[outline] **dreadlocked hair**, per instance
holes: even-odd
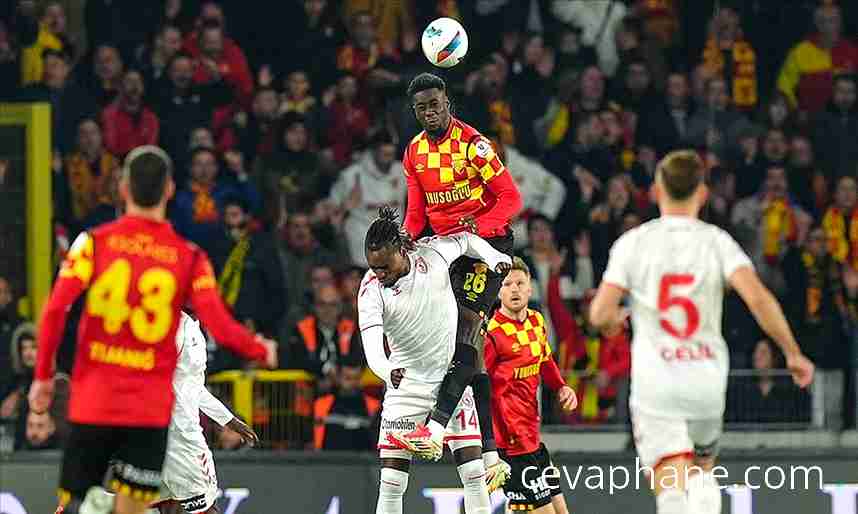
[[[377,251],[389,245],[398,250],[404,249],[409,251],[414,249],[415,245],[410,236],[398,222],[398,213],[392,206],[384,205],[379,208],[379,217],[374,220],[368,229],[365,240],[365,246],[367,250],[373,251]]]

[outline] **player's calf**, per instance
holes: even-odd
[[[403,510],[403,498],[407,488],[409,476],[409,461],[405,459],[393,458],[382,458],[381,463],[378,501],[377,505],[376,514],[402,514]]]
[[[705,446],[696,445],[693,464],[689,474],[687,486],[689,506],[698,514],[719,514],[721,510],[722,497],[718,482],[712,471],[717,455],[717,442]]]

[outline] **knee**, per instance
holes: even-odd
[[[407,472],[391,468],[385,467],[381,469],[380,478],[380,496],[388,498],[393,498],[402,497],[405,493],[407,488],[409,476]]]
[[[486,470],[482,458],[476,458],[460,464],[457,468],[461,481],[465,489],[485,487],[485,480]]]

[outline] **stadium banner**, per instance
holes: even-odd
[[[299,512],[309,514],[374,514],[378,472],[374,458],[359,454],[273,453],[250,451],[215,455],[221,492],[220,509],[221,514],[258,514],[264,512]],[[858,477],[855,473],[856,453],[852,451],[814,453],[761,451],[723,456],[719,470],[722,485],[741,484],[723,489],[723,514],[857,514]],[[553,459],[571,512],[610,514],[630,513],[654,514],[655,510],[645,477],[632,474],[636,467],[634,455],[559,454]],[[59,458],[56,453],[44,454],[17,454],[0,458],[0,514],[41,514],[54,511]],[[430,464],[414,462],[404,507],[411,514],[462,514],[462,493],[453,463]],[[499,491],[492,498],[496,514],[503,513],[504,497]]]

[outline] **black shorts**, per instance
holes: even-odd
[[[71,423],[69,435],[63,457],[60,482],[60,503],[64,505],[72,499],[83,500],[90,487],[103,486],[108,490],[147,502],[157,500],[161,481],[161,473],[167,446],[167,428],[137,427],[113,427]]]
[[[547,448],[541,443],[539,449],[529,454],[510,456],[500,449],[501,458],[511,465],[511,476],[503,487],[505,493],[509,501],[509,510],[533,510],[551,503],[552,497],[561,494],[559,473],[547,473],[558,478],[550,478],[542,479],[543,471],[551,465],[551,460]]]
[[[496,273],[480,260],[465,256],[461,256],[452,263],[450,270],[451,285],[458,303],[483,316],[487,317],[491,315],[490,310],[497,298],[503,279],[503,275]],[[485,239],[491,246],[502,253],[513,256],[513,236],[510,232],[507,236]]]

